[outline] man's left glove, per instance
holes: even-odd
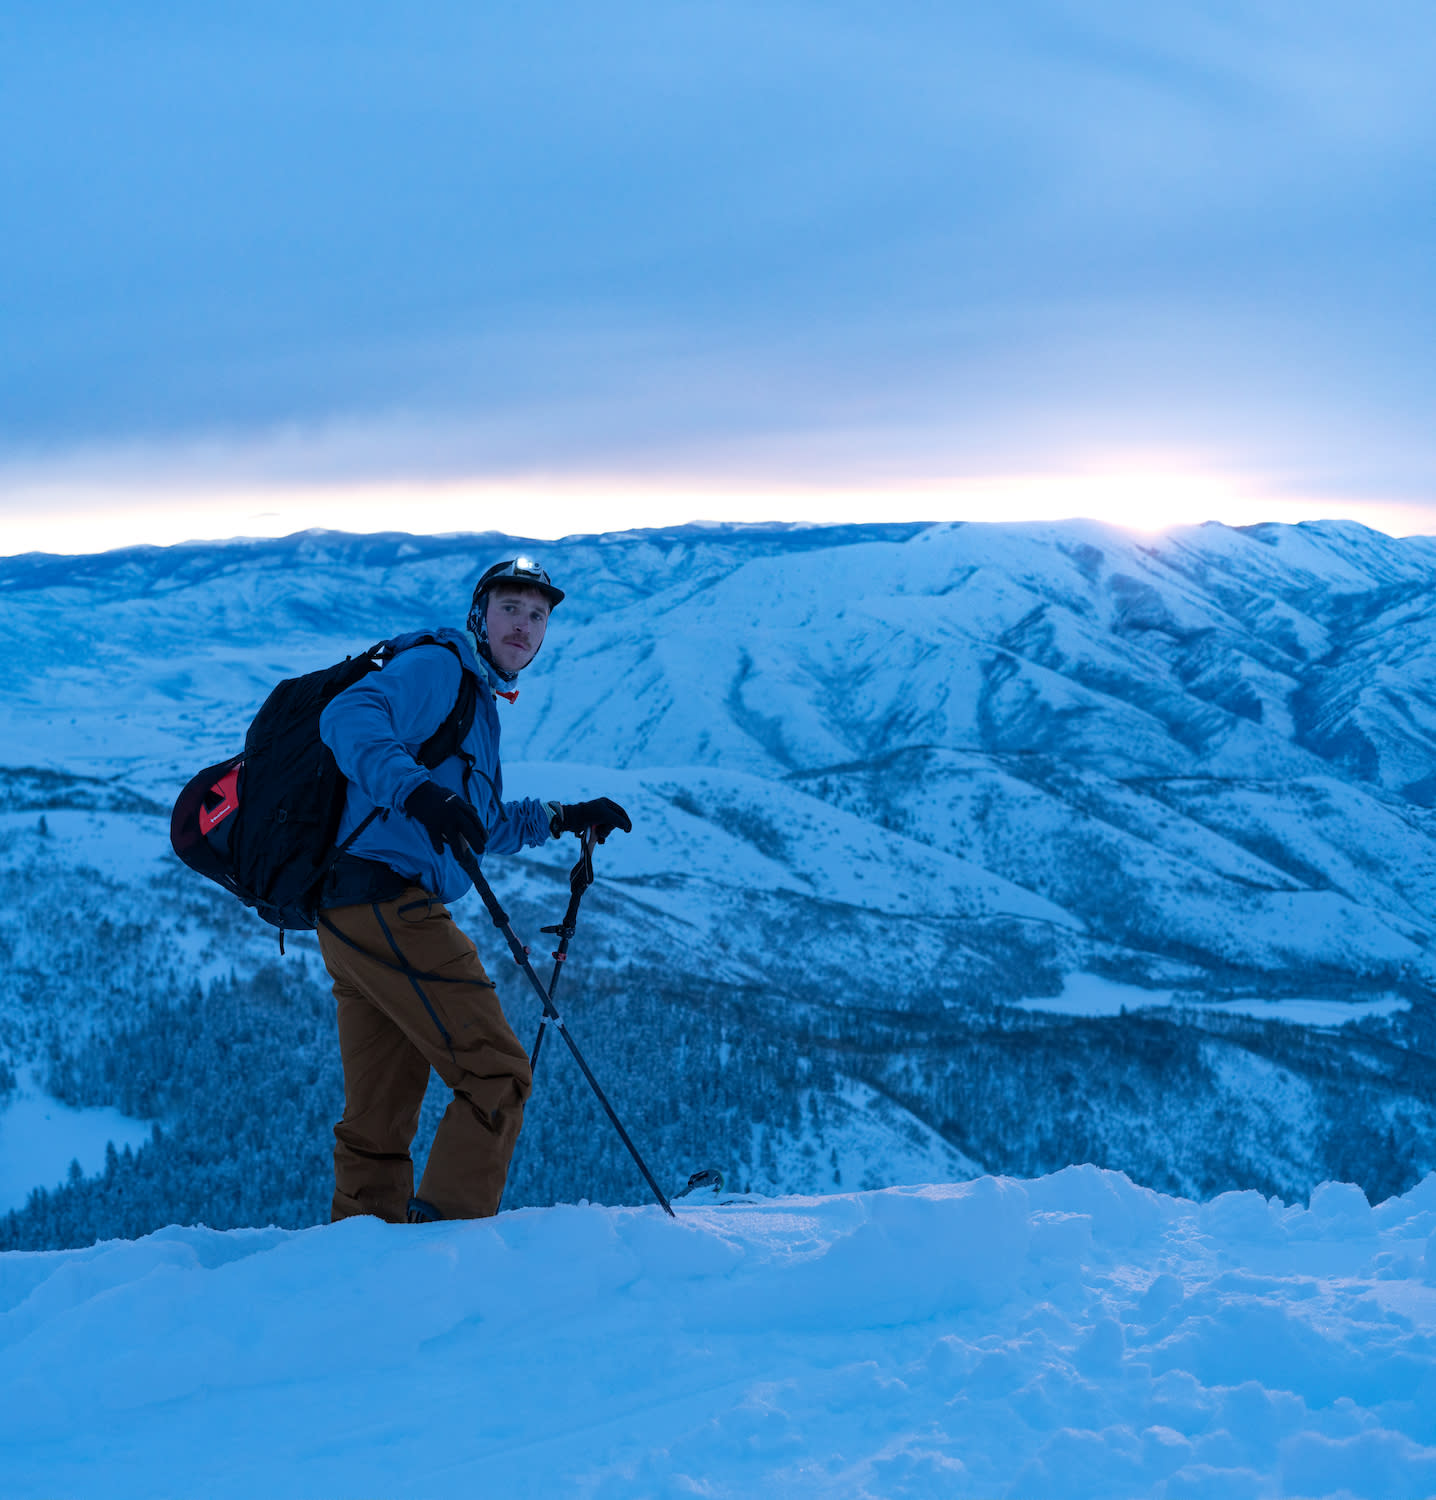
[[[547,803],[551,813],[550,827],[555,838],[566,832],[581,834],[592,827],[596,843],[603,844],[608,836],[615,828],[631,833],[632,825],[629,816],[623,808],[611,799],[605,797],[572,804]]]
[[[404,803],[404,812],[423,826],[430,838],[436,853],[442,853],[446,846],[458,854],[466,841],[476,855],[483,851],[487,836],[485,828],[474,809],[463,797],[440,786],[432,780],[425,780],[411,793]]]

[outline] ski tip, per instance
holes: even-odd
[[[695,1194],[716,1197],[722,1191],[724,1184],[724,1175],[718,1168],[705,1168],[692,1174],[684,1187],[675,1194],[674,1198],[684,1198]]]

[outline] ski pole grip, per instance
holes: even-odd
[[[569,879],[570,887],[576,901],[586,889],[594,883],[594,876],[592,854],[595,843],[594,830],[590,827],[580,835],[581,852],[578,860],[571,870]]]

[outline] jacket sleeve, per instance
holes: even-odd
[[[320,722],[320,736],[333,753],[342,773],[378,807],[397,810],[429,773],[415,759],[416,752],[444,721],[456,703],[462,670],[453,653],[441,646],[419,646],[402,653],[380,671],[369,674],[335,697],[324,710]]]
[[[522,848],[540,845],[552,838],[548,809],[541,800],[530,798],[502,804],[501,815],[494,819],[490,827],[486,851],[501,854],[512,854]]]

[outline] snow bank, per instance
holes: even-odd
[[[675,1224],[653,1209],[562,1208],[518,1211],[488,1222],[409,1227],[359,1220],[302,1232],[181,1229],[80,1251],[0,1256],[0,1429],[8,1495],[307,1495],[701,1496],[817,1495],[1117,1497],[1422,1496],[1436,1486],[1436,1177],[1373,1211],[1355,1187],[1326,1184],[1304,1209],[1237,1192],[1200,1206],[1137,1188],[1125,1177],[1084,1166],[1031,1182],[986,1178],[958,1185],[681,1208]]]

